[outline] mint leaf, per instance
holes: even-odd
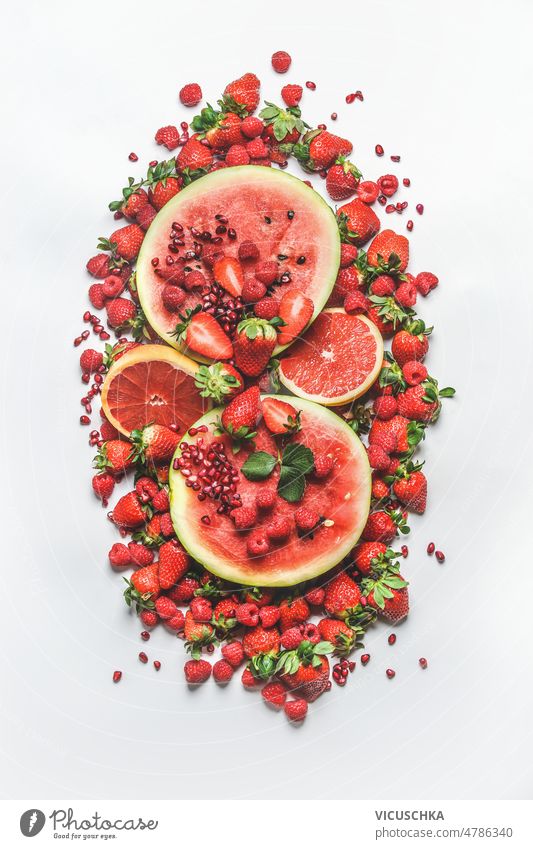
[[[247,479],[251,481],[260,481],[265,479],[270,475],[278,461],[276,457],[264,451],[256,451],[249,456],[241,468],[242,472]]]
[[[311,473],[314,467],[314,457],[312,451],[307,447],[299,443],[290,443],[285,449],[282,456],[282,460],[280,476],[278,484],[278,494],[287,501],[291,503],[299,501],[303,496],[305,489],[305,475]]]

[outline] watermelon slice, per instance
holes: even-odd
[[[172,333],[178,322],[177,313],[169,311],[163,304],[162,294],[168,269],[185,267],[202,273],[209,284],[213,281],[211,263],[205,263],[201,257],[211,255],[217,250],[223,250],[226,257],[238,257],[239,244],[252,241],[259,249],[259,262],[274,261],[278,264],[280,273],[288,273],[290,280],[274,287],[281,294],[293,289],[302,291],[314,304],[313,320],[324,306],[334,285],[340,262],[340,242],[337,223],[332,211],[320,195],[298,178],[274,169],[255,166],[241,166],[222,169],[194,181],[166,204],[155,218],[146,234],[137,262],[137,284],[140,301],[148,322],[160,337],[176,348],[180,349],[180,344]],[[193,289],[180,307],[180,312],[194,308],[201,300],[201,289]],[[193,249],[194,242],[202,247],[200,259],[183,261],[186,252]],[[244,272],[253,276],[253,264],[244,263]],[[172,244],[170,237],[174,224],[174,240],[183,244]],[[203,358],[191,351],[186,352],[199,361]]]
[[[325,453],[334,459],[333,469],[327,478],[319,480],[309,474],[303,498],[294,504],[276,495],[274,507],[268,512],[259,510],[255,526],[264,529],[273,518],[288,517],[291,529],[290,534],[283,542],[273,543],[265,556],[250,556],[246,541],[256,530],[237,531],[230,516],[216,512],[220,502],[208,497],[200,501],[189,480],[177,467],[183,449],[177,448],[169,478],[172,521],[178,537],[193,557],[214,573],[228,580],[245,585],[274,586],[290,586],[315,577],[329,570],[347,555],[359,538],[368,516],[370,502],[371,474],[365,449],[357,436],[343,420],[331,411],[312,402],[298,399],[297,407],[301,412],[302,429],[289,440],[308,446],[314,454]],[[212,441],[222,442],[228,459],[239,471],[250,453],[250,448],[244,448],[233,456],[229,437],[214,435],[214,422],[223,410],[212,410],[196,422],[195,427],[207,426],[207,431],[194,436],[185,435],[184,442],[194,444],[200,437],[204,443],[201,449],[206,457]],[[266,488],[276,489],[279,473],[276,467],[266,480],[258,482],[250,481],[240,472],[236,488],[245,506],[254,505],[257,494]],[[295,524],[295,510],[303,506],[314,511],[325,521],[310,535],[298,536]],[[279,444],[261,421],[255,438],[256,450],[276,455]]]

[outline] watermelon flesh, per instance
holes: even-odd
[[[337,224],[332,211],[319,194],[297,178],[277,170],[256,166],[239,166],[216,171],[193,182],[167,203],[155,218],[146,234],[137,263],[137,287],[141,304],[148,321],[160,337],[176,348],[181,347],[172,332],[179,320],[177,314],[166,309],[162,301],[162,291],[166,282],[157,274],[153,260],[159,268],[168,269],[167,258],[192,270],[201,271],[209,284],[213,282],[212,271],[201,257],[222,248],[226,256],[237,257],[240,243],[250,240],[258,247],[260,254],[258,262],[277,261],[280,274],[288,272],[291,280],[274,288],[278,296],[292,289],[298,289],[313,301],[315,318],[323,307],[334,285],[340,261],[340,242]],[[188,292],[179,312],[194,308],[201,300],[201,289]],[[174,223],[183,229],[177,254],[169,251],[170,235]],[[201,246],[201,256],[198,260],[182,260],[186,252],[194,249],[194,241]],[[243,262],[244,277],[254,277],[254,263]],[[226,233],[216,234],[216,227],[226,227]],[[237,238],[229,239],[228,229],[234,230]],[[195,359],[203,359],[191,351],[186,352]],[[220,244],[213,244],[213,239],[220,239]],[[220,216],[227,220],[221,225]]]
[[[316,454],[325,453],[331,455],[334,461],[333,470],[325,480],[318,480],[309,475],[303,500],[292,504],[277,495],[273,511],[258,514],[257,527],[265,527],[274,517],[288,516],[292,529],[289,538],[281,543],[272,544],[269,552],[261,557],[251,557],[247,550],[247,538],[252,531],[237,531],[231,517],[216,513],[220,502],[207,498],[200,502],[195,491],[185,485],[186,479],[172,464],[170,473],[171,513],[176,534],[193,557],[214,573],[228,580],[245,585],[272,586],[290,586],[316,577],[333,567],[348,554],[360,536],[368,515],[370,502],[371,475],[365,449],[359,439],[343,420],[330,411],[310,401],[298,400],[297,407],[301,411],[302,429],[291,440],[305,444]],[[222,411],[214,410],[201,418],[195,426],[207,425],[210,431],[200,434],[207,446],[214,441],[223,442],[229,460],[239,470],[251,452],[247,447],[233,456],[229,437],[215,436],[213,424]],[[295,510],[302,506],[308,507],[328,521],[315,531],[312,538],[297,536],[294,520]],[[244,505],[254,504],[257,493],[264,487],[275,488],[279,474],[276,468],[265,482],[251,482],[240,473],[237,488]],[[278,444],[261,421],[255,441],[256,449],[276,455]],[[174,461],[181,457],[181,448],[177,449]],[[185,442],[193,443],[194,439],[185,434]]]

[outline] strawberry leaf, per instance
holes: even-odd
[[[241,468],[242,472],[247,479],[251,481],[261,481],[266,479],[272,472],[278,462],[277,458],[267,452],[261,451],[254,451],[247,459]]]

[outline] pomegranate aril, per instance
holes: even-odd
[[[427,547],[427,554],[430,555],[434,553],[435,549],[435,544],[432,542],[430,542]]]
[[[401,553],[404,558],[405,558],[408,556],[409,550],[407,545],[402,545],[401,548]]]
[[[370,659],[371,655],[366,653],[362,655],[361,656],[361,662],[363,666],[366,666],[368,663]]]
[[[147,631],[142,631],[140,634],[142,640],[147,641],[150,639],[150,633]]]
[[[422,657],[419,660],[419,664],[422,669],[426,669],[428,665],[428,662],[426,658]]]
[[[392,646],[393,645],[396,643],[396,635],[393,633],[389,635],[388,640],[388,644]]]
[[[409,187],[411,183],[410,179],[408,178],[403,178],[402,182],[405,187]]]
[[[398,155],[391,155],[390,160],[396,163],[400,162],[401,157]]]
[[[395,670],[388,668],[386,671],[387,678],[390,679],[394,678],[396,673],[395,674]]]
[[[377,156],[383,156],[384,154],[384,149],[381,144],[377,144],[375,147],[375,152]]]
[[[413,230],[414,224],[412,220],[408,220],[407,223],[406,227],[409,232],[410,232]]]
[[[141,651],[138,656],[140,661],[145,664],[148,662],[148,657],[145,652],[143,652]]]
[[[441,563],[445,561],[445,556],[443,552],[439,550],[438,549],[435,553],[435,556],[439,563],[440,562]]]
[[[153,663],[154,667],[157,671],[159,671],[161,667],[161,663],[159,660],[155,660]]]
[[[419,215],[422,215],[424,211],[424,205],[420,203],[416,205],[416,210]]]
[[[315,91],[316,89],[316,84],[312,81],[307,81],[305,84],[307,89]]]
[[[80,424],[86,426],[90,424],[90,420],[89,416],[85,415],[81,415],[83,416],[80,416]]]
[[[122,672],[118,670],[117,670],[113,672],[113,682],[117,683],[121,680],[122,676]]]
[[[355,93],[351,93],[347,95],[345,99],[347,104],[350,104],[354,102],[356,98],[356,97]]]

